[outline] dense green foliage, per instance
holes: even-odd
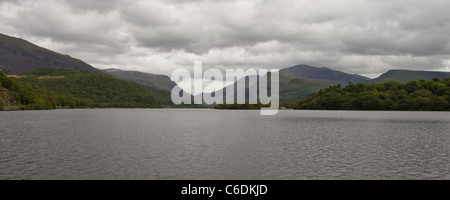
[[[416,110],[439,111],[446,111],[450,110],[450,78],[443,79],[435,78],[428,81],[427,80],[413,81],[403,84],[393,81],[381,84],[351,84],[342,89],[340,86],[333,86],[326,89],[322,90],[306,99],[294,102],[282,103],[282,106],[290,108],[301,109],[326,110]]]
[[[134,108],[139,107],[143,108],[152,107],[160,107],[161,105],[152,94],[158,91],[158,90],[119,79],[102,73],[96,72],[67,69],[41,68],[20,74],[24,77],[19,80],[25,83],[50,90],[60,97],[60,106],[73,108],[80,107],[115,107]]]
[[[60,100],[58,96],[47,90],[39,88],[26,84],[20,82],[9,78],[5,76],[5,74],[0,71],[0,110],[7,109],[49,109],[56,108]]]
[[[144,91],[146,95],[152,96],[159,104],[173,106],[173,103],[171,99],[171,92],[163,90],[158,89],[151,87],[135,83],[136,86]]]

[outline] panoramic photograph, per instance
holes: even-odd
[[[450,6],[449,0],[402,0],[388,1],[366,0],[283,0],[279,1],[247,0],[214,1],[210,0],[181,1],[167,0],[76,0],[0,0],[0,180],[237,180],[450,180]],[[229,194],[245,193],[263,196],[274,190],[268,185],[209,187],[189,184],[175,189],[180,194],[213,196],[220,193]]]

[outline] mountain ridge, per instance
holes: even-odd
[[[293,79],[297,78],[315,80],[324,84],[331,85],[338,85],[336,84],[346,85],[350,82],[355,83],[367,83],[372,79],[356,74],[352,74],[340,71],[335,70],[325,67],[318,67],[307,65],[301,64],[290,67],[286,68],[280,70],[280,76],[284,77],[288,79]]]
[[[100,71],[81,60],[72,57],[68,55],[64,55],[59,53],[36,45],[23,39],[9,36],[0,33],[0,64],[12,74],[18,74],[22,72],[39,68],[63,68],[76,69],[90,71]]]
[[[426,80],[430,80],[434,78],[445,78],[450,77],[450,72],[434,71],[418,71],[410,70],[398,69],[394,69],[386,72],[382,74],[378,77],[372,80],[371,83],[381,83],[388,82],[393,80],[398,82],[403,83],[411,81],[423,79]]]
[[[113,76],[120,79],[130,81],[144,85],[167,91],[171,91],[172,89],[176,84],[176,83],[171,80],[168,76],[164,75],[154,74],[136,71],[131,71],[112,68],[108,69],[106,69],[102,70],[102,72]]]

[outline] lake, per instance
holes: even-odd
[[[370,179],[450,179],[450,112],[400,112],[356,111],[297,111],[285,110],[274,116],[260,116],[258,111],[193,109],[82,109],[76,110],[25,111],[0,112],[0,179],[183,179]]]

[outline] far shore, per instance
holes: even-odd
[[[111,107],[106,107],[102,108],[98,107],[82,108],[57,108],[53,109],[33,110],[22,109],[19,107],[4,107],[0,112],[5,111],[3,112],[24,111],[39,111],[62,110],[83,110],[106,109],[140,109],[163,110],[178,110],[182,109],[197,110],[216,110],[237,111],[241,110],[253,111],[257,111],[260,109],[219,109],[211,107],[170,107],[148,108],[138,108],[140,107],[133,108]],[[366,112],[450,112],[450,111],[446,111],[444,110],[440,111],[424,110],[312,110],[300,109],[284,108],[280,108],[279,111],[320,111],[318,112],[325,111],[343,111]]]

